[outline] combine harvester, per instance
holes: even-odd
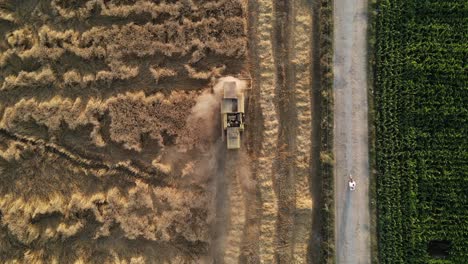
[[[226,138],[227,145],[227,149],[239,149],[241,146],[241,135],[244,130],[245,110],[244,112],[245,102],[244,91],[238,88],[235,81],[231,81],[223,83],[223,92],[224,93],[221,105],[222,131],[222,136],[223,142]]]

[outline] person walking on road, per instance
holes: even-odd
[[[352,177],[352,175],[349,175],[349,187],[351,191],[354,191],[356,187],[356,183]]]

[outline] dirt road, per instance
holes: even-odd
[[[369,180],[368,133],[367,76],[366,72],[367,54],[367,0],[335,0],[334,5],[334,89],[335,103],[334,109],[335,117],[334,135],[335,171],[335,214],[336,247],[337,263],[370,263],[370,236],[369,229],[370,225],[368,188]],[[353,174],[358,186],[354,192],[348,191],[347,180],[348,174]]]

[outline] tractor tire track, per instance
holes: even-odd
[[[275,17],[274,26],[273,51],[276,69],[276,99],[279,116],[278,145],[278,149],[276,153],[275,168],[277,172],[274,178],[274,185],[278,200],[276,246],[275,259],[277,263],[293,263],[293,232],[295,216],[295,205],[296,201],[295,192],[295,168],[294,163],[297,117],[295,105],[294,86],[294,70],[290,61],[292,57],[294,44],[291,32],[293,17],[291,1],[283,0],[276,0],[274,8]]]
[[[212,263],[223,263],[225,247],[225,236],[227,228],[227,224],[229,215],[229,202],[227,198],[229,187],[229,183],[228,174],[226,173],[227,151],[225,142],[218,142],[217,151],[217,162],[216,160],[217,168],[215,178],[215,190],[216,192],[214,201],[215,215],[214,224],[212,232],[211,247],[210,252]]]
[[[233,157],[229,159],[233,162],[228,162],[227,169],[230,171],[229,176],[229,205],[230,209],[229,216],[229,223],[227,231],[226,245],[226,249],[224,263],[239,263],[240,252],[245,222],[245,204],[242,191],[240,186],[239,177],[240,170],[239,169],[242,164],[240,164],[241,160],[239,159],[240,153],[236,152],[229,154]]]
[[[121,162],[114,164],[110,164],[89,159],[87,159],[71,152],[64,148],[53,143],[48,143],[41,139],[36,139],[19,135],[12,133],[0,127],[0,136],[29,145],[42,148],[47,152],[54,154],[63,158],[82,168],[94,170],[116,171],[124,173],[126,175],[131,175],[153,185],[161,185],[165,182],[161,180],[162,174],[157,174],[153,172],[146,172],[134,166],[129,162]],[[132,183],[135,179],[129,179]]]
[[[241,188],[238,180],[240,176],[240,167],[245,165],[241,163],[239,150],[227,150],[225,142],[218,141],[217,152],[217,167],[215,183],[216,192],[215,199],[215,212],[216,212],[212,236],[211,260],[215,263],[238,263],[241,254],[242,240],[244,233],[245,220],[246,216],[245,211],[245,202]]]

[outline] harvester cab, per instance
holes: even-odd
[[[241,135],[244,130],[244,126],[245,116],[244,108],[245,104],[244,91],[238,88],[235,81],[230,81],[228,82],[224,82],[223,87],[223,98],[221,104],[221,114],[223,130],[222,131],[222,135],[223,141],[226,139],[228,149],[239,149],[241,145]]]

